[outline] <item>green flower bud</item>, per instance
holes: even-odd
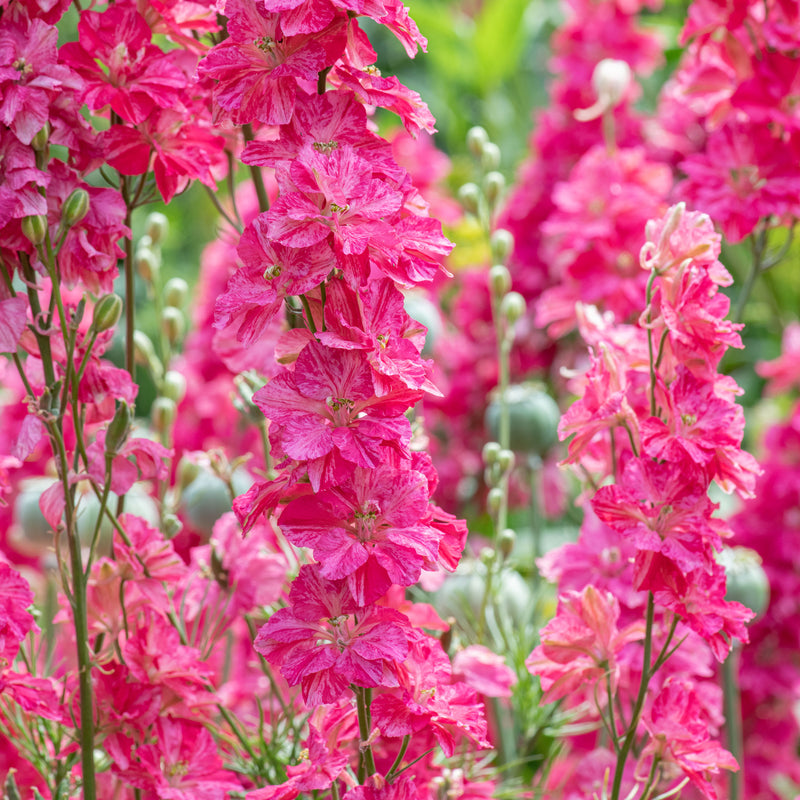
[[[498,442],[494,441],[490,441],[483,446],[482,453],[483,462],[486,466],[490,466],[496,463],[500,452],[502,448]]]
[[[136,252],[134,261],[137,272],[144,281],[148,283],[153,283],[157,277],[160,269],[160,265],[159,260],[155,253],[147,247],[138,246]]]
[[[163,214],[159,212],[154,212],[148,215],[146,222],[146,226],[147,234],[150,238],[151,242],[155,244],[161,243],[166,237],[169,229],[169,225],[167,217]]]
[[[500,312],[510,325],[512,325],[525,314],[526,304],[522,295],[516,292],[510,292],[502,298]]]
[[[469,182],[462,185],[458,191],[458,198],[465,210],[470,213],[477,214],[480,206],[480,190],[476,183]]]
[[[129,433],[132,416],[130,406],[124,401],[119,401],[114,415],[107,429],[105,444],[106,452],[110,454],[116,454],[125,442]]]
[[[515,462],[515,457],[513,451],[508,449],[503,449],[498,453],[497,464],[503,473],[507,473],[514,469]]]
[[[498,538],[498,548],[503,558],[508,558],[513,550],[516,542],[516,535],[515,531],[509,528],[505,528]]]
[[[175,420],[177,411],[177,407],[175,401],[167,397],[159,397],[154,400],[151,409],[151,416],[154,428],[158,433],[163,435],[169,431]]]
[[[164,376],[162,394],[176,403],[180,403],[186,395],[187,383],[185,377],[179,372],[172,370],[168,370]]]
[[[500,165],[501,159],[501,153],[499,148],[494,142],[487,142],[482,149],[480,160],[482,168],[487,171],[497,170]]]
[[[149,337],[143,331],[134,330],[134,350],[136,363],[145,366],[152,367],[157,360],[153,344]]]
[[[181,308],[185,305],[189,290],[189,286],[185,280],[181,278],[172,278],[166,282],[164,289],[164,302],[166,306]]]
[[[123,299],[116,294],[112,293],[101,297],[94,307],[92,322],[92,326],[95,331],[102,332],[114,328],[120,319],[123,309]]]
[[[469,150],[475,158],[480,158],[484,148],[490,141],[487,131],[482,126],[474,126],[467,131],[466,143]]]
[[[43,244],[48,232],[48,221],[46,215],[33,215],[22,218],[21,226],[23,235],[35,246]]]
[[[88,193],[85,189],[79,188],[73,191],[66,200],[62,209],[62,222],[65,227],[71,227],[79,222],[87,215],[90,205],[90,198]]]
[[[177,485],[181,492],[184,492],[202,472],[200,466],[190,459],[183,457],[178,464],[177,473]]]
[[[508,231],[504,229],[498,229],[493,232],[490,238],[490,249],[494,262],[504,263],[513,249],[514,243],[513,235]]]
[[[498,487],[494,487],[487,492],[486,506],[488,513],[493,517],[495,517],[499,511],[505,494],[503,490]]]
[[[511,287],[511,276],[507,267],[502,264],[494,264],[489,271],[489,288],[494,297],[501,298],[508,293]]]
[[[483,184],[487,200],[492,207],[496,205],[505,188],[506,184],[504,176],[498,171],[492,170],[485,176]]]
[[[36,134],[31,142],[31,147],[37,152],[45,152],[48,146],[51,129],[48,121]]]
[[[542,456],[557,442],[557,430],[561,414],[556,402],[546,393],[532,384],[510,385],[506,393],[509,416],[510,442],[516,451]],[[495,399],[487,408],[485,418],[486,426],[492,436],[498,437],[501,411],[499,400]]]
[[[756,617],[762,617],[769,604],[770,592],[769,580],[761,564],[761,557],[754,551],[744,547],[727,547],[717,555],[717,560],[725,568],[727,583],[726,600],[738,602],[755,612]]]
[[[174,345],[180,341],[184,334],[185,330],[185,319],[183,313],[178,309],[172,306],[168,306],[163,309],[161,323],[170,345]]]
[[[167,539],[172,539],[180,533],[183,528],[183,523],[174,514],[168,513],[163,516],[162,523],[162,531]]]

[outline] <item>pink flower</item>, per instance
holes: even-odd
[[[290,607],[277,611],[260,630],[254,647],[271,663],[277,666],[290,685],[301,684],[304,701],[310,706],[333,702],[343,695],[349,684],[368,687],[397,686],[396,664],[404,660],[408,651],[408,638],[411,630],[404,616],[390,608],[360,607],[353,600],[346,581],[329,581],[322,576],[318,565],[304,565],[292,586],[289,597]]]
[[[7,668],[17,655],[20,643],[35,625],[32,615],[27,610],[33,601],[34,596],[27,582],[13,569],[6,563],[0,560],[0,611],[0,670]]]
[[[772,361],[759,361],[756,365],[756,370],[760,376],[767,380],[766,393],[770,395],[779,394],[800,385],[800,323],[793,321],[788,323],[782,334],[781,355]]]
[[[619,631],[617,624],[620,614],[620,605],[611,593],[597,591],[591,584],[581,592],[568,592],[560,597],[557,615],[540,632],[541,644],[536,647],[525,662],[529,671],[541,679],[545,702],[551,702],[582,689],[588,690],[609,675],[613,689],[618,679],[617,657],[628,643],[640,640],[644,637],[644,625],[640,620]]]
[[[512,688],[517,682],[517,677],[513,670],[507,666],[503,657],[480,645],[470,645],[457,652],[453,660],[453,675],[455,679],[462,680],[480,694],[489,697],[510,697],[512,693]]]
[[[117,453],[112,454],[111,477],[111,490],[119,495],[124,494],[138,481],[151,479],[164,480],[168,475],[167,461],[173,453],[157,442],[142,438],[131,438],[126,441]],[[96,482],[101,485],[105,484],[106,466],[105,431],[99,431],[95,441],[86,449],[90,460],[89,473]]]

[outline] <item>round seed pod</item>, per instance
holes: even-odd
[[[761,564],[761,558],[755,551],[744,547],[731,547],[725,549],[717,555],[717,560],[725,568],[727,585],[725,600],[738,602],[755,612],[757,618],[763,616],[769,604],[770,592],[769,580]]]
[[[506,396],[509,412],[510,434],[510,445],[515,451],[542,456],[550,449],[557,440],[557,430],[561,415],[559,408],[555,402],[546,392],[532,384],[517,384],[508,387]],[[500,425],[501,407],[499,400],[495,398],[486,409],[485,422],[492,438],[498,438]]]

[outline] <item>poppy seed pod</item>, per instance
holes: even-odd
[[[515,451],[543,456],[557,440],[557,429],[561,414],[556,402],[545,392],[532,384],[519,384],[508,387],[506,394],[509,416],[511,446]],[[493,437],[497,437],[499,432],[501,408],[499,400],[495,398],[486,409],[485,421],[488,429]]]
[[[725,568],[727,590],[725,600],[738,602],[755,612],[757,618],[763,616],[769,604],[770,592],[769,580],[761,564],[761,559],[755,551],[744,547],[733,547],[723,549],[717,556],[717,560]]]

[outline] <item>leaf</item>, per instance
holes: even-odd
[[[524,46],[526,30],[522,20],[530,0],[485,0],[477,17],[474,40],[474,50],[477,60],[477,72],[479,84],[484,93],[512,74],[516,69]]]

